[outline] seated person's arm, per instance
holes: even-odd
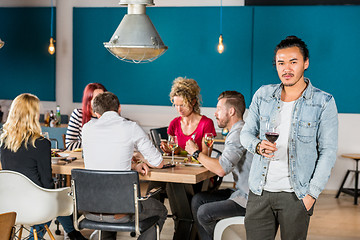
[[[75,109],[71,114],[66,133],[65,141],[66,149],[69,150],[73,150],[77,148],[81,148],[82,146],[80,130],[82,125],[81,118],[78,116],[82,115],[80,114],[78,109]]]
[[[162,168],[163,164],[163,159],[161,154],[156,148],[148,137],[142,129],[141,127],[136,124],[134,127],[133,136],[135,139],[135,144],[137,149],[142,155],[144,159],[144,161],[149,167],[156,168]]]
[[[149,169],[148,165],[144,162],[136,163],[132,162],[131,167],[132,170],[134,170],[143,175],[148,175]]]
[[[219,162],[219,160],[215,158],[208,157],[206,153],[205,155],[203,151],[199,154],[198,161],[202,164],[203,164],[205,168],[221,177],[225,176],[226,174]],[[191,155],[196,151],[199,149],[196,143],[191,140],[188,140],[185,148],[187,152]],[[205,148],[207,148],[206,145]]]

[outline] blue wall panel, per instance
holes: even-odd
[[[219,34],[219,7],[200,7],[191,8],[187,7],[175,8],[162,7],[160,8],[147,8],[147,13],[164,41],[169,48],[165,54],[152,63],[142,64],[125,63],[112,56],[101,44],[109,40],[126,12],[126,8],[74,8],[74,101],[80,102],[84,86],[90,82],[101,82],[111,91],[118,95],[121,103],[126,104],[155,105],[170,105],[169,96],[172,81],[179,76],[185,76],[195,79],[200,85],[203,98],[203,106],[215,108],[218,95],[225,90],[237,90],[243,93],[249,104],[251,97],[251,58],[252,36],[252,8],[238,7],[224,7],[223,12],[223,29],[224,41],[226,49],[222,55],[218,54],[216,50]]]
[[[28,92],[37,95],[41,100],[48,101],[55,101],[55,56],[51,56],[47,50],[50,37],[50,8],[0,8],[0,38],[5,41],[5,45],[0,51],[0,99],[12,99],[21,93]]]
[[[272,65],[273,56],[274,56],[273,50],[278,43],[288,35],[295,35],[301,38],[307,43],[310,53],[310,64],[309,69],[305,72],[305,76],[310,78],[313,85],[325,91],[330,93],[334,96],[340,113],[360,113],[360,104],[358,104],[360,97],[360,81],[358,81],[359,69],[358,57],[360,54],[359,42],[360,44],[360,6],[314,6],[310,7],[256,7],[254,14],[254,51],[253,55],[254,61],[253,74],[254,90],[264,84],[279,82],[275,69]]]

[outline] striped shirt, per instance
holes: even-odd
[[[82,130],[82,109],[74,109],[70,117],[70,118],[68,125],[68,129],[67,127],[65,142],[67,151],[68,150],[73,150],[77,148],[81,148],[82,146],[81,132]]]

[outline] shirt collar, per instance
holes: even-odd
[[[311,99],[313,95],[313,87],[309,79],[305,77],[304,76],[304,80],[307,84],[307,86],[305,90],[303,91],[302,96],[303,98],[307,99]],[[281,94],[283,87],[283,83],[279,84],[278,84],[271,96],[279,100],[281,99]]]

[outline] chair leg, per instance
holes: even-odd
[[[156,224],[156,239],[159,240],[160,240],[160,231],[159,226],[160,225]]]
[[[33,230],[34,240],[38,240],[38,236],[37,232],[35,228],[33,228]]]
[[[48,226],[45,224],[45,228],[51,239],[51,240],[55,240],[55,239]]]
[[[344,185],[350,172],[350,170],[347,170],[347,171],[344,178],[342,183],[335,197],[336,198],[338,198],[340,194],[342,191]]]
[[[57,227],[55,231],[56,236],[57,235],[60,235],[61,233],[59,226],[60,224],[58,220],[55,220],[55,223]]]
[[[99,231],[98,240],[101,240],[102,231],[100,229]]]
[[[24,227],[22,226],[24,225],[21,225],[19,231],[18,238],[21,239],[22,237],[22,232]]]

